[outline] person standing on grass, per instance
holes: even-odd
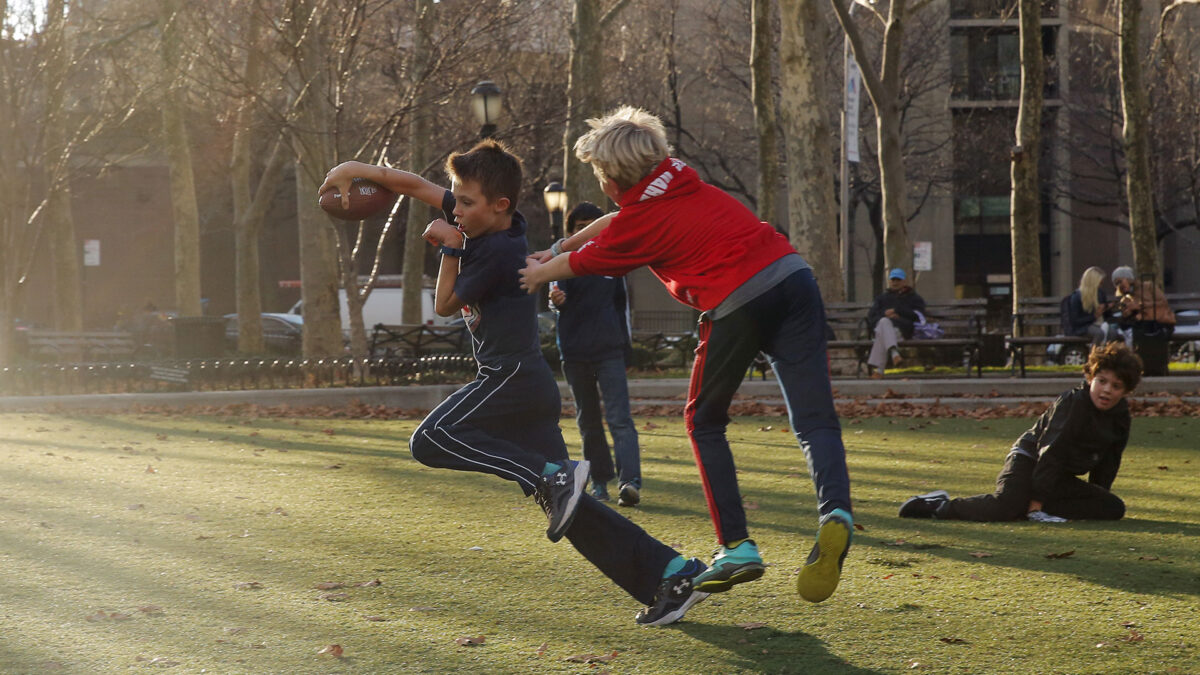
[[[1125,513],[1125,503],[1111,491],[1129,435],[1131,420],[1127,397],[1137,386],[1141,376],[1142,361],[1121,340],[1093,348],[1084,367],[1085,383],[1060,395],[1034,426],[1022,435],[1008,453],[993,493],[951,500],[947,491],[939,490],[910,498],[899,509],[900,517],[980,521],[1007,521],[1025,518],[1039,522],[1064,522],[1068,520],[1119,520]],[[1077,477],[1088,473],[1087,482]]]
[[[694,578],[697,589],[718,593],[761,577],[765,569],[755,542],[750,538],[731,449],[726,436],[731,400],[758,352],[766,353],[786,399],[791,425],[804,452],[817,492],[819,520],[817,541],[797,578],[799,594],[808,601],[821,602],[836,590],[853,530],[849,482],[839,420],[833,403],[826,346],[824,309],[812,268],[796,252],[786,238],[727,193],[702,181],[694,170],[671,156],[661,120],[645,111],[627,106],[601,118],[588,120],[591,130],[575,142],[576,157],[591,165],[605,193],[622,208],[617,213],[604,216],[577,233],[532,256],[521,273],[523,286],[532,294],[544,283],[585,275],[623,275],[645,264],[677,300],[703,312],[684,417],[719,544],[710,570]]]
[[[563,372],[575,401],[577,423],[582,440],[584,458],[591,463],[592,496],[602,501],[609,501],[607,482],[618,478],[618,506],[636,506],[641,500],[640,452],[637,431],[631,415],[626,370],[632,349],[628,316],[626,282],[623,277],[595,276],[564,280],[551,285],[549,299],[557,314],[557,336]],[[597,205],[584,201],[573,208],[566,218],[566,232],[572,234],[604,214]],[[615,466],[604,429],[605,420],[612,437]]]
[[[435,310],[441,317],[461,313],[467,323],[478,368],[477,377],[438,405],[417,428],[409,442],[413,458],[427,466],[488,473],[516,483],[543,508],[549,518],[547,537],[555,542],[565,536],[583,556],[637,600],[648,606],[634,617],[638,624],[661,625],[679,620],[690,607],[709,595],[694,588],[690,580],[707,568],[698,558],[687,559],[611,509],[585,494],[589,463],[570,461],[558,424],[562,409],[557,383],[539,348],[536,300],[520,289],[518,274],[527,252],[526,221],[516,207],[522,180],[521,161],[496,140],[484,140],[465,153],[452,153],[445,165],[453,186],[448,191],[412,173],[350,161],[331,168],[318,194],[335,187],[345,196],[354,178],[363,178],[442,210],[444,217],[430,222],[423,235],[442,255],[435,293]]]
[[[912,339],[915,325],[926,311],[926,303],[908,282],[905,271],[901,268],[894,268],[889,272],[888,289],[876,297],[868,313],[867,321],[873,332],[873,345],[867,362],[872,371],[871,376],[876,379],[882,377],[887,364],[898,367],[903,360],[898,348],[899,339]]]

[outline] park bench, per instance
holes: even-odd
[[[372,329],[370,351],[371,355],[403,355],[417,358],[433,354],[470,354],[469,332],[464,324],[450,325],[394,325],[376,324]]]
[[[1007,338],[1009,352],[1012,357],[1012,368],[1020,372],[1021,377],[1026,377],[1027,347],[1046,347],[1044,356],[1048,359],[1051,346],[1057,345],[1057,357],[1060,364],[1081,365],[1086,361],[1091,343],[1091,337],[1062,335],[1062,298],[1048,297],[1022,298],[1018,303],[1018,309],[1013,318],[1013,334]],[[1170,341],[1171,350],[1178,356],[1191,355],[1194,360],[1197,352],[1192,345],[1200,338],[1200,329],[1192,328],[1193,324],[1200,324],[1200,316],[1185,314],[1179,321],[1175,332]],[[1180,312],[1200,311],[1200,292],[1166,294],[1167,303],[1178,316]]]
[[[110,331],[67,332],[30,330],[25,332],[24,348],[26,356],[31,360],[43,362],[66,363],[114,361],[128,359],[134,355],[137,349],[137,344],[131,333]]]
[[[968,376],[975,370],[978,377],[982,377],[982,362],[980,354],[984,344],[984,327],[987,316],[987,300],[982,298],[937,301],[926,302],[926,321],[938,324],[945,332],[944,337],[933,339],[901,339],[899,348],[906,351],[917,350],[918,360],[928,360],[930,352],[944,358],[949,357],[957,362],[960,356]],[[857,376],[864,372],[871,347],[873,326],[869,326],[866,318],[872,303],[846,302],[842,303],[829,303],[826,307],[828,346],[829,352],[850,351],[855,359]]]

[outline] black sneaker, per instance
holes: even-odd
[[[695,589],[692,580],[707,569],[706,565],[697,558],[691,558],[681,571],[662,580],[657,588],[653,605],[639,611],[635,617],[636,624],[652,626],[661,626],[673,623],[683,618],[684,614],[694,605],[710,595]]]
[[[546,533],[551,542],[556,542],[562,538],[572,522],[588,478],[590,464],[587,460],[579,461],[566,460],[558,471],[541,477],[541,483],[533,496],[549,517],[549,525]]]
[[[944,490],[938,490],[933,492],[915,496],[905,501],[900,508],[898,516],[908,518],[932,518],[939,507],[950,500],[949,493]]]
[[[632,482],[627,482],[620,485],[618,495],[618,505],[627,507],[636,506],[640,501],[640,491],[638,485]]]

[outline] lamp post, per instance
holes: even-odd
[[[472,109],[481,126],[480,131],[480,138],[490,138],[496,131],[495,121],[500,116],[502,90],[492,80],[485,80],[479,82],[471,91],[471,103]]]
[[[552,239],[566,236],[563,226],[563,215],[566,209],[567,199],[567,194],[563,185],[557,181],[553,181],[546,186],[543,192],[545,206],[551,217],[552,229]]]

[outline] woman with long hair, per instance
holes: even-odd
[[[1066,334],[1074,336],[1090,336],[1094,345],[1102,345],[1109,341],[1120,339],[1120,334],[1115,324],[1106,323],[1106,319],[1111,318],[1112,305],[1105,292],[1100,286],[1106,275],[1100,268],[1093,266],[1086,269],[1080,278],[1079,287],[1063,301],[1063,327]]]

